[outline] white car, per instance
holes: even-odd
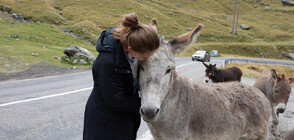
[[[197,60],[197,61],[201,61],[206,62],[204,61],[210,62],[210,56],[208,52],[204,50],[199,50],[195,52],[192,56],[192,61]]]

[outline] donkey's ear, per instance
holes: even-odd
[[[289,84],[293,83],[294,82],[294,78],[289,78],[288,81],[289,79]]]
[[[156,18],[152,18],[152,20],[151,20],[149,25],[156,31],[157,34],[158,32],[158,26]]]
[[[208,68],[208,65],[206,63],[202,62],[205,67]]]
[[[174,54],[178,53],[185,49],[185,47],[186,47],[190,44],[191,44],[195,42],[197,37],[200,32],[201,28],[202,30],[203,25],[199,24],[194,30],[187,33],[181,35],[173,39],[168,42],[170,44],[173,55]]]
[[[275,70],[273,69],[271,69],[271,73],[272,77],[274,80],[278,80],[279,78],[279,77]]]

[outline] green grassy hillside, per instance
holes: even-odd
[[[55,65],[68,67],[68,64],[59,64],[58,60],[50,59],[54,56],[62,56],[62,50],[74,44],[84,47],[97,54],[95,48],[59,30],[58,28],[65,28],[69,29],[90,42],[95,43],[101,31],[116,25],[121,14],[136,12],[139,17],[139,21],[143,23],[148,23],[154,17],[158,18],[159,30],[159,34],[164,35],[167,40],[184,33],[188,31],[187,28],[194,28],[200,23],[205,25],[196,44],[192,45],[178,56],[189,56],[198,49],[204,49],[209,51],[213,49],[218,49],[221,56],[225,56],[232,55],[244,57],[257,57],[261,53],[265,53],[269,58],[282,59],[288,59],[279,54],[283,51],[294,53],[294,7],[287,6],[283,6],[280,0],[261,0],[256,3],[251,0],[244,0],[240,1],[240,5],[238,31],[237,35],[230,34],[231,28],[233,5],[233,0],[187,0],[183,1],[179,0],[37,0],[0,0],[0,10],[4,5],[9,13],[17,13],[29,20],[42,22],[41,24],[19,23],[11,24],[9,16],[5,18],[0,18],[0,58],[0,66],[4,66],[6,61],[10,61],[10,56],[18,56],[16,61],[22,61],[21,57],[27,59],[33,64],[38,63],[41,61],[47,61]],[[41,50],[39,58],[24,55],[33,51],[34,49]],[[22,48],[30,51],[19,53],[14,51],[8,52],[9,48]],[[252,28],[249,30],[243,30],[239,28],[239,24],[246,24]],[[19,40],[12,40],[6,36],[16,34],[20,36]],[[37,36],[39,39],[29,38],[28,40],[27,36]],[[44,45],[49,47],[46,49],[39,48]],[[265,9],[266,4],[270,6],[270,9]],[[7,70],[0,70],[0,72],[7,72]]]

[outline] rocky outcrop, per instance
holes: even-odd
[[[285,6],[294,6],[294,2],[291,0],[282,0],[282,4]]]
[[[281,52],[281,54],[285,57],[286,57],[290,59],[294,59],[294,53]]]
[[[73,63],[76,64],[85,64],[85,62],[89,62],[91,64],[94,62],[96,58],[93,53],[92,53],[86,49],[78,46],[72,45],[70,47],[64,50],[64,54],[66,54],[69,58],[73,58],[74,59]]]

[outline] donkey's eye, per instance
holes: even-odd
[[[170,73],[171,69],[168,69],[165,74],[166,74]]]
[[[277,89],[276,91],[275,89],[275,93],[278,93]]]

